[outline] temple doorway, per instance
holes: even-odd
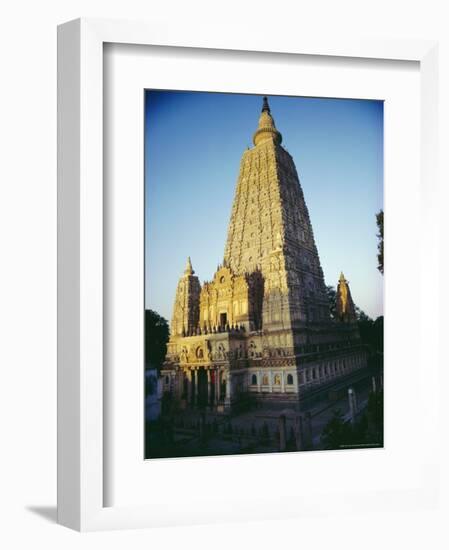
[[[203,408],[207,406],[208,402],[208,390],[207,383],[208,385],[207,373],[204,368],[199,368],[197,372],[198,384],[198,388],[197,403],[198,407]]]
[[[227,314],[226,312],[222,312],[221,314],[220,312],[220,326],[224,328],[227,324]]]

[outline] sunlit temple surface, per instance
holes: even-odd
[[[177,287],[166,359],[161,372],[164,390],[186,407],[210,407],[217,411],[228,411],[245,400],[300,409],[302,396],[317,386],[326,385],[330,387],[342,377],[367,366],[366,352],[360,341],[354,305],[348,283],[343,274],[328,274],[338,282],[335,314],[331,315],[323,274],[306,203],[293,159],[282,146],[282,135],[277,129],[265,97],[257,128],[253,136],[254,148],[243,151],[222,264],[218,267],[212,280],[201,285],[189,257]],[[188,251],[194,260],[196,250]]]

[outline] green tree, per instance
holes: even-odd
[[[169,337],[169,326],[167,320],[161,316],[156,312],[152,310],[145,310],[145,361],[146,365],[160,369],[166,355],[167,348],[167,344]]]
[[[377,256],[378,262],[378,270],[384,275],[384,213],[381,209],[376,215],[376,221],[378,229],[377,238],[378,236],[378,252]]]
[[[383,391],[369,393],[367,408],[363,413],[359,414],[355,423],[345,422],[344,417],[340,409],[333,410],[333,416],[325,426],[321,435],[321,444],[324,449],[336,449],[348,447],[356,447],[365,445],[374,446],[383,446]]]
[[[355,311],[357,320],[359,323],[362,322],[372,322],[372,319],[362,310],[357,306],[355,306]]]
[[[374,443],[379,445],[383,445],[384,410],[383,395],[383,390],[375,392],[371,392],[369,396],[367,408],[367,431],[366,438],[369,443]]]
[[[338,449],[345,445],[351,444],[352,436],[350,423],[345,423],[342,411],[339,409],[335,409],[332,417],[324,428],[321,437],[321,443],[325,449]]]
[[[368,347],[371,354],[383,354],[383,315],[374,320],[366,316],[366,318],[361,317],[358,321],[359,332],[362,343]]]
[[[379,317],[375,320],[371,318],[362,310],[357,306],[355,306],[356,317],[362,343],[368,346],[371,353],[383,353],[383,316]],[[328,285],[326,288],[327,295],[329,303],[329,309],[331,318],[336,320],[336,289],[332,286]]]
[[[374,322],[374,347],[377,352],[383,353],[384,347],[384,316],[379,316]]]

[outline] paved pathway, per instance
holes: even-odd
[[[221,449],[221,452],[230,453],[237,452],[239,445],[250,444],[252,434],[259,434],[265,425],[269,431],[272,440],[265,450],[277,450],[276,435],[279,424],[279,417],[283,412],[286,417],[286,424],[287,438],[293,435],[296,412],[292,409],[274,410],[267,408],[260,408],[247,412],[225,416],[209,411],[205,411],[205,422],[211,424],[215,422],[219,427],[219,436],[214,438],[216,442],[211,445]],[[344,417],[349,421],[349,403],[347,395],[347,389],[343,389],[341,398],[334,401],[330,401],[324,397],[301,412],[304,418],[305,413],[310,413],[312,420],[312,436],[314,449],[320,448],[320,437],[324,428],[334,415],[335,410],[340,409]],[[363,410],[367,404],[370,387],[370,378],[359,382],[355,385],[359,411]],[[187,410],[183,413],[184,425],[187,432],[197,425],[201,418],[201,412],[193,410]],[[232,436],[226,435],[228,441],[223,440],[222,434],[230,424],[232,428]],[[188,447],[193,448],[197,442],[196,436]],[[178,435],[185,437],[184,430],[178,431]]]

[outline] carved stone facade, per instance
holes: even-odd
[[[340,278],[337,295],[338,320],[331,320],[324,278],[303,193],[292,157],[281,145],[282,137],[275,124],[266,97],[253,139],[254,147],[245,151],[242,157],[228,231],[223,263],[217,270],[212,281],[200,285],[189,261],[177,289],[167,356],[163,371],[165,388],[186,404],[210,405],[227,408],[249,394],[259,400],[287,401],[299,406],[301,393],[319,384],[332,384],[334,380],[366,365],[366,353],[359,339],[354,308],[347,281]]]
[[[200,300],[200,326],[206,331],[218,326],[225,328],[234,327],[243,327],[247,330],[258,330],[262,327],[263,281],[262,274],[257,270],[251,273],[236,274],[232,269],[222,265],[217,271],[212,282],[206,282],[201,289]]]

